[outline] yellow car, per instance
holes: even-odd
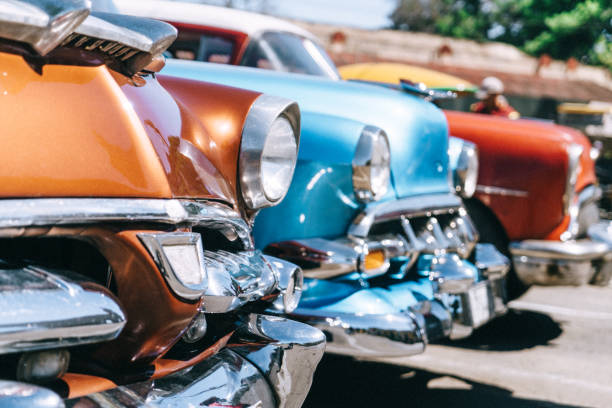
[[[418,83],[424,83],[429,89],[444,91],[451,91],[459,93],[473,93],[479,90],[477,86],[460,78],[429,69],[405,64],[393,63],[361,63],[338,67],[339,72],[343,79],[351,79],[395,84],[399,84],[401,80],[407,80]]]

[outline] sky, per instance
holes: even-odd
[[[397,4],[397,0],[186,0],[194,2],[200,2],[217,5],[223,5],[230,1],[237,7],[258,10],[263,8],[268,14],[300,20],[349,26],[371,29],[386,27],[390,25],[389,15]]]
[[[271,14],[280,16],[309,21],[367,28],[371,29],[385,27],[390,25],[389,15],[392,11],[396,3],[396,0],[268,0]]]

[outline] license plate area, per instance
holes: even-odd
[[[489,321],[495,313],[494,308],[494,301],[491,289],[488,282],[480,282],[468,290],[468,292],[462,296],[464,299],[464,316],[466,321],[471,327],[476,328],[481,326]]]

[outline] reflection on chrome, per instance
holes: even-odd
[[[353,314],[321,310],[298,308],[291,317],[309,324],[323,331],[327,338],[326,352],[358,357],[408,356],[422,353],[425,349],[426,335],[423,320],[414,313],[407,311],[402,313],[379,315],[381,314]]]
[[[118,336],[127,321],[121,308],[104,288],[89,283],[86,288],[63,276],[61,271],[44,269],[31,266],[12,266],[0,261],[0,353],[9,353],[72,346],[110,340]]]
[[[305,324],[279,317],[252,314],[248,317],[247,326],[238,329],[234,338],[247,345],[230,347],[260,369],[268,379],[274,390],[277,398],[279,408],[300,408],[310,388],[313,374],[325,350],[325,337],[321,331]]]

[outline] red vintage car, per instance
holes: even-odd
[[[592,146],[588,139],[578,130],[543,121],[523,119],[513,120],[496,116],[445,110],[451,136],[473,142],[477,148],[479,163],[477,177],[474,181],[474,195],[464,200],[477,226],[483,241],[493,243],[501,250],[512,255],[515,275],[510,274],[509,287],[515,296],[530,284],[556,285],[593,283],[604,285],[608,283],[612,271],[611,258],[612,229],[608,222],[600,221],[597,203],[602,195],[596,178]],[[400,83],[403,79],[431,86],[443,91],[473,88],[468,82],[455,77],[403,64],[375,63],[346,66],[339,68],[343,78],[389,84],[404,89]],[[451,141],[451,156],[459,157],[462,152],[454,152]]]

